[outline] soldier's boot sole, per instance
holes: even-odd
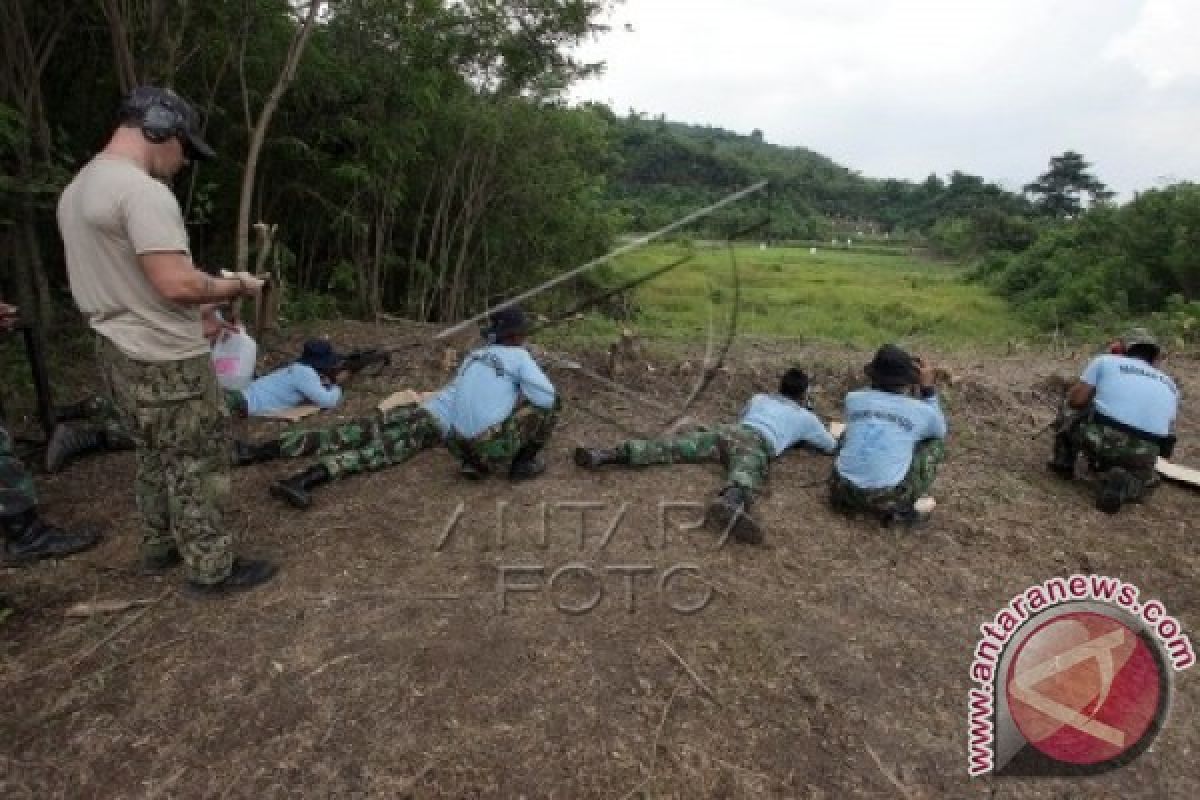
[[[140,559],[138,566],[138,574],[145,576],[154,576],[161,575],[183,564],[182,556],[176,548],[160,553],[152,553],[144,554]]]
[[[734,505],[728,502],[724,497],[719,497],[709,504],[707,515],[708,524],[724,533],[727,532],[737,540],[750,544],[759,544],[763,541],[764,535],[762,529],[741,505]]]
[[[96,528],[89,526],[73,532],[68,532],[40,522],[33,523],[35,530],[27,532],[22,538],[11,539],[5,543],[2,562],[7,566],[21,566],[41,560],[62,558],[86,551],[96,546],[102,539],[101,533]]]
[[[286,481],[278,481],[271,485],[269,491],[271,496],[284,501],[294,508],[305,510],[311,507],[312,501],[311,493]]]
[[[253,589],[271,580],[278,573],[278,567],[264,560],[235,559],[230,575],[220,582],[213,584],[203,584],[192,581],[186,582],[185,591],[194,597],[217,597]]]
[[[1108,514],[1117,514],[1121,509],[1129,475],[1122,468],[1116,467],[1109,470],[1103,477],[1096,502],[1097,509]]]

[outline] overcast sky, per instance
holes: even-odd
[[[573,98],[606,102],[622,116],[631,109],[684,122],[714,125],[746,134],[758,127],[772,144],[808,147],[868,176],[919,179],[959,169],[1016,189],[1045,170],[1050,157],[1070,148],[1084,154],[1098,177],[1126,198],[1133,191],[1182,180],[1200,181],[1200,0],[625,0],[608,21],[613,29],[579,51],[583,58],[608,62],[605,76],[578,84]]]

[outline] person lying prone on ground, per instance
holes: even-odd
[[[255,380],[242,390],[224,389],[222,393],[226,408],[236,417],[259,416],[311,403],[323,409],[336,408],[341,402],[347,373],[342,367],[342,358],[327,340],[315,339],[306,342],[298,360]],[[106,396],[94,395],[74,404],[59,408],[56,413],[58,422],[46,448],[45,468],[48,473],[58,473],[74,458],[88,453],[125,450],[134,448],[133,438],[125,428],[114,404]]]
[[[254,445],[239,444],[235,462],[242,465],[285,457],[318,456],[318,463],[271,486],[271,494],[300,509],[311,506],[311,489],[343,476],[397,465],[442,442],[460,461],[463,475],[475,479],[503,470],[512,481],[535,477],[545,469],[539,457],[554,427],[560,405],[553,386],[522,344],[529,325],[523,312],[514,307],[494,313],[487,333],[489,344],[468,354],[452,382],[418,406],[401,406],[379,415],[323,429],[292,429],[273,440]]]
[[[578,447],[574,452],[577,465],[592,469],[608,464],[639,466],[658,464],[720,462],[726,467],[726,483],[709,506],[706,521],[729,529],[736,538],[753,543],[762,542],[762,528],[749,513],[752,502],[767,481],[770,461],[795,445],[807,445],[829,455],[836,450],[837,442],[817,417],[806,406],[808,375],[794,367],[783,374],[778,394],[757,394],[750,399],[737,422],[672,438],[624,441],[612,449]]]

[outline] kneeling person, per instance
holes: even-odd
[[[869,389],[850,392],[845,399],[845,432],[831,480],[831,501],[836,508],[846,511],[864,511],[879,515],[885,524],[918,522],[921,516],[913,504],[929,491],[943,457],[947,425],[936,394],[933,369],[894,345],[884,345],[864,370],[872,382]],[[920,400],[906,394],[915,385],[919,387]]]
[[[806,444],[830,455],[836,450],[836,441],[814,414],[804,406],[809,384],[807,375],[801,369],[790,369],[782,376],[779,394],[757,394],[749,401],[736,424],[727,424],[669,439],[627,440],[611,450],[579,448],[575,451],[576,463],[589,469],[608,464],[643,466],[657,464],[718,462],[726,467],[726,484],[710,505],[706,520],[730,531],[738,539],[753,543],[762,542],[762,529],[749,513],[751,503],[767,481],[770,461],[794,445]]]
[[[285,457],[319,456],[319,463],[270,487],[273,495],[300,509],[311,506],[310,490],[345,475],[401,464],[420,452],[442,443],[462,462],[464,474],[475,479],[504,468],[512,481],[534,477],[545,469],[537,455],[548,441],[557,417],[559,402],[552,385],[522,344],[527,330],[526,316],[516,307],[494,313],[487,333],[491,343],[468,354],[453,381],[419,406],[402,406],[372,418],[365,418],[324,430],[292,430],[273,441],[255,445],[238,444],[235,462],[241,465]]]
[[[1131,331],[1122,338],[1120,352],[1097,357],[1090,362],[1067,396],[1066,406],[1060,415],[1050,469],[1068,478],[1073,477],[1078,454],[1083,451],[1090,465],[1101,477],[1098,487],[1097,508],[1107,513],[1116,513],[1124,503],[1140,500],[1160,482],[1155,469],[1158,457],[1170,458],[1174,443],[1173,428],[1178,409],[1178,390],[1173,380],[1157,368],[1162,350],[1150,332],[1139,328]]]
[[[480,478],[495,472],[506,472],[510,479],[519,480],[535,477],[546,469],[539,456],[555,426],[560,406],[554,387],[524,345],[528,330],[528,319],[519,307],[513,306],[493,313],[486,334],[488,345],[468,353],[452,384],[454,390],[447,404],[449,429],[446,446],[460,460],[465,477]]]

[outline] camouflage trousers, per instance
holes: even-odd
[[[1055,441],[1054,459],[1063,464],[1073,464],[1082,450],[1093,472],[1104,474],[1115,468],[1123,469],[1121,502],[1137,501],[1142,499],[1160,483],[1155,467],[1161,450],[1157,444],[1093,420],[1091,408],[1079,410],[1060,410]]]
[[[234,389],[221,389],[223,403],[231,416],[245,418],[249,416],[249,412],[246,397],[242,391]]]
[[[617,451],[633,466],[682,463],[722,463],[726,470],[726,485],[739,487],[757,494],[767,481],[772,450],[768,442],[756,430],[740,424],[725,424],[712,429],[697,431],[673,438],[638,440],[628,440],[618,445]]]
[[[374,418],[364,418],[322,429],[297,429],[284,432],[279,438],[281,455],[291,458],[319,455],[319,462],[334,477],[376,470],[403,463],[422,451],[441,443],[442,437],[436,418],[422,407],[409,405],[397,407]]]
[[[37,499],[31,475],[23,463],[13,454],[12,439],[7,429],[0,423],[0,517],[17,515],[37,506]]]
[[[937,469],[944,460],[945,454],[944,442],[940,439],[925,439],[916,445],[909,470],[898,486],[875,489],[862,489],[842,478],[835,467],[830,481],[831,501],[835,508],[845,511],[862,511],[884,515],[910,507],[918,499],[929,492],[936,477]]]
[[[542,409],[527,403],[521,405],[502,422],[486,430],[471,440],[451,434],[446,443],[451,453],[464,465],[490,472],[508,469],[519,452],[536,453],[547,444],[556,424],[561,408],[561,400],[556,398],[553,408]]]
[[[215,584],[228,576],[232,568],[233,542],[224,518],[230,489],[229,466],[230,433],[229,419],[207,354],[182,361],[151,363],[129,359],[104,337],[97,336],[97,357],[122,425],[132,434],[136,447],[135,497],[143,522],[141,549],[144,556],[161,556],[177,549],[184,561],[187,578],[198,583]]]

